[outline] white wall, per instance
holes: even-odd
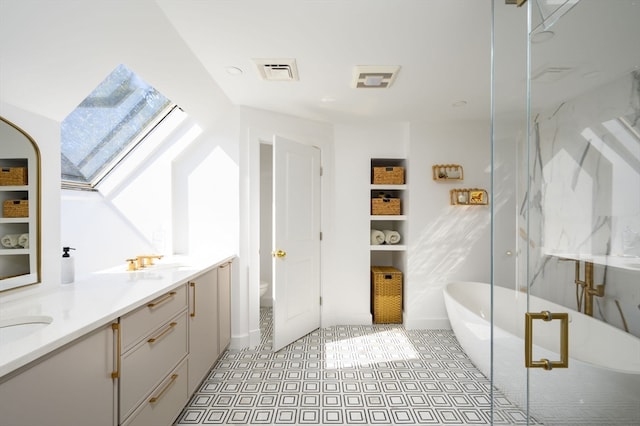
[[[490,281],[490,206],[451,206],[449,202],[449,190],[453,188],[475,188],[490,189],[490,138],[488,122],[467,122],[463,123],[412,123],[407,176],[410,196],[409,215],[408,255],[405,294],[405,323],[408,328],[445,328],[449,326],[443,300],[442,291],[447,283],[455,280]],[[433,181],[431,167],[435,164],[459,164],[463,166],[464,181]]]
[[[405,297],[406,324],[410,327],[448,327],[448,322],[442,298],[442,287],[450,280],[475,280],[488,282],[490,278],[490,241],[489,210],[488,206],[449,207],[449,191],[453,186],[489,188],[489,123],[411,124],[397,123],[338,125],[332,127],[263,111],[243,109],[241,134],[248,133],[242,167],[243,196],[241,202],[249,206],[252,198],[259,199],[259,141],[269,141],[274,133],[303,142],[333,138],[333,143],[322,142],[323,167],[322,248],[322,326],[371,323],[370,304],[370,254],[369,250],[370,182],[370,158],[407,158],[408,233],[405,237],[408,244]],[[246,213],[242,250],[247,250],[242,267],[246,268],[241,279],[247,282],[239,287],[248,300],[246,309],[238,314],[246,316],[248,336],[237,341],[250,341],[257,329],[259,266],[259,237],[252,243],[251,230],[260,228],[259,209],[242,207],[240,211]],[[434,182],[431,177],[432,164],[453,162],[463,164],[466,180],[458,184]]]
[[[409,134],[409,126],[405,123],[372,124],[335,125],[335,177],[329,194],[334,198],[334,208],[328,212],[335,226],[332,232],[324,232],[323,244],[326,254],[323,260],[323,326],[342,324],[371,324],[370,301],[370,193],[371,158],[406,158],[408,152]]]
[[[238,155],[232,137],[223,135],[224,128],[204,131],[192,120],[186,118],[175,131],[168,135],[163,145],[129,175],[118,177],[123,180],[111,190],[102,192],[62,191],[62,244],[77,248],[71,255],[76,258],[76,278],[79,279],[94,271],[118,265],[126,266],[125,259],[144,254],[170,255],[174,253],[209,256],[224,250],[228,253],[236,253],[238,248],[238,165],[232,155]]]

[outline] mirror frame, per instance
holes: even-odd
[[[30,203],[32,199],[31,195],[35,193],[35,207],[29,206],[29,212],[35,212],[35,218],[34,223],[36,235],[36,247],[32,254],[36,257],[35,262],[29,261],[30,265],[35,264],[35,271],[32,270],[34,266],[30,266],[29,276],[35,272],[35,279],[25,281],[24,279],[20,280],[22,276],[0,279],[0,293],[9,290],[21,287],[33,285],[41,283],[42,275],[41,268],[42,262],[41,249],[42,251],[41,238],[41,156],[39,147],[33,138],[24,130],[6,118],[0,116],[0,125],[5,124],[15,130],[25,138],[24,143],[30,143],[33,150],[33,156],[35,160],[35,171],[31,170],[31,166],[29,163],[28,176],[29,186],[33,181],[36,186],[35,189],[28,188]],[[30,228],[28,232],[33,232]]]

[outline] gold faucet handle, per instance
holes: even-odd
[[[591,294],[598,297],[604,297],[605,291],[605,286],[602,284],[598,285],[596,285],[595,288],[587,290],[591,293],[589,294]]]
[[[134,271],[138,269],[137,266],[136,261],[138,260],[135,258],[126,259],[127,263],[128,261],[128,271]]]

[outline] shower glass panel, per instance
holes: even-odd
[[[531,0],[522,8],[494,3],[493,148],[494,235],[493,252],[493,378],[494,386],[526,412],[528,424],[565,425],[603,424],[614,425],[640,424],[640,56],[637,44],[640,39],[640,3],[636,0],[605,0],[555,1]],[[497,322],[507,309],[518,309],[522,295],[526,293],[526,312],[568,313],[568,368],[524,368],[524,341],[517,351],[520,361],[512,365]],[[545,365],[562,358],[561,321],[532,320],[531,359]],[[515,247],[513,251],[514,283],[503,278],[501,265],[509,235]],[[496,291],[498,287],[515,289],[516,301],[502,307]],[[512,230],[499,219],[504,207],[515,212],[516,222]],[[512,66],[516,76],[503,78]],[[525,327],[524,315],[516,328]]]

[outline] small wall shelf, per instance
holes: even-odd
[[[406,251],[407,247],[406,245],[394,244],[395,245],[384,244],[382,245],[371,245],[370,248],[371,251],[400,251],[398,252]]]
[[[450,205],[488,205],[488,194],[486,190],[478,188],[459,188],[450,190]]]
[[[407,216],[405,215],[370,215],[370,220],[373,221],[405,221],[407,220]]]
[[[433,174],[433,180],[440,181],[446,181],[451,180],[460,181],[464,179],[463,172],[463,166],[456,164],[438,164],[432,166]]]

